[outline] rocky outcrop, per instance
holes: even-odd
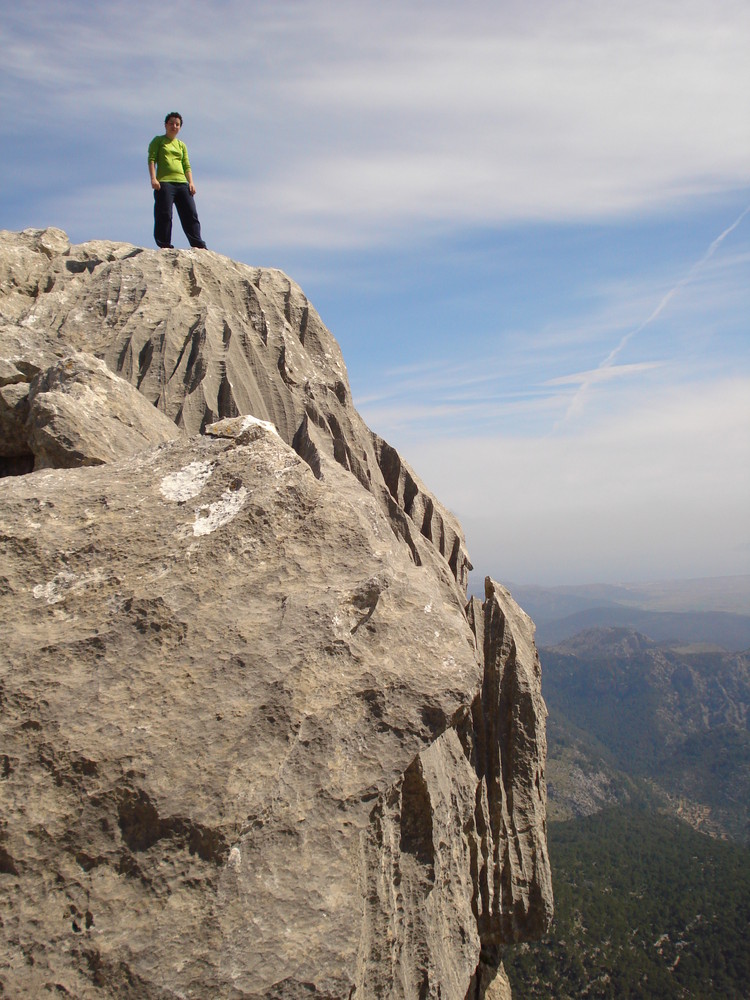
[[[84,353],[75,353],[58,362],[31,381],[26,398],[15,410],[22,410],[25,416],[22,431],[26,447],[34,456],[34,469],[76,467],[107,462],[179,436],[179,430],[168,417],[150,404],[138,391],[109,370],[104,362]]]
[[[260,997],[504,997],[500,947],[546,929],[552,906],[545,833],[545,715],[532,624],[502,587],[488,580],[484,602],[463,603],[468,560],[460,527],[388,445],[369,431],[354,410],[339,349],[297,287],[280,273],[251,269],[206,252],[153,252],[116,244],[70,245],[59,230],[5,235],[0,248],[0,413],[5,472],[36,471],[0,479],[0,610],[4,639],[0,663],[1,912],[0,983],[7,996]]]
[[[128,245],[97,241],[73,247],[60,230],[3,233],[0,266],[0,322],[13,331],[16,345],[6,363],[17,368],[15,357],[32,372],[42,353],[64,356],[74,349],[97,356],[190,435],[219,419],[249,413],[274,424],[282,438],[302,455],[316,474],[321,474],[320,454],[332,456],[388,509],[393,528],[408,544],[417,563],[426,558],[434,571],[443,571],[445,561],[464,593],[470,565],[459,523],[428,491],[399,455],[368,429],[353,406],[344,363],[338,345],[298,286],[280,271],[243,266],[211,252],[148,251]],[[10,402],[0,402],[0,411],[18,406],[18,388]],[[435,549],[443,557],[438,563],[431,558]],[[37,332],[44,331],[43,347]]]
[[[485,603],[473,599],[468,610],[483,666],[481,684],[468,710],[455,717],[452,725],[418,756],[374,811],[365,854],[368,892],[367,935],[379,960],[365,978],[363,996],[391,995],[394,979],[399,984],[395,995],[413,997],[439,995],[481,997],[494,981],[492,995],[501,996],[500,945],[540,937],[552,921],[552,893],[546,843],[544,768],[546,754],[545,709],[540,692],[540,668],[533,642],[533,625],[503,587],[487,579]],[[454,921],[464,930],[458,934],[445,932]],[[466,973],[476,969],[466,992]],[[477,967],[475,961],[478,950],[483,959]]]

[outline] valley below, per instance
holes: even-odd
[[[736,647],[746,620],[743,603],[747,577],[726,581],[693,581],[692,586],[643,588],[638,596],[621,587],[614,602],[612,588],[513,589],[537,620],[538,636],[564,636],[553,643],[540,642],[544,695],[548,710],[548,834],[556,907],[554,927],[542,942],[509,948],[503,958],[513,989],[525,997],[746,998],[750,974],[747,935],[750,924],[750,736],[747,725],[750,700],[750,653]],[[657,623],[652,636],[617,622]],[[579,621],[599,621],[603,624],[567,634]],[[717,628],[723,618],[733,623],[726,637]],[[701,598],[710,611],[695,610]]]

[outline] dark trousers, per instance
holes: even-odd
[[[172,218],[172,208],[176,206],[182,228],[191,246],[204,248],[206,245],[201,236],[201,230],[194,198],[190,193],[188,183],[161,182],[159,191],[154,191],[154,236],[156,244],[162,248],[171,246]]]

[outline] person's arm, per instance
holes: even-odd
[[[148,163],[151,187],[156,191],[160,190],[160,183],[157,178],[156,173],[156,163],[160,146],[158,137],[156,137],[149,143],[148,152]]]
[[[189,191],[191,195],[196,195],[196,188],[193,180],[190,162],[187,147],[184,142],[181,142],[182,152],[182,163],[185,176],[189,186]]]

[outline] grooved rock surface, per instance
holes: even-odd
[[[184,998],[505,997],[500,947],[546,930],[553,910],[545,834],[545,712],[531,622],[502,587],[487,580],[485,602],[463,603],[462,576],[468,567],[460,528],[386,444],[369,432],[353,409],[339,350],[297,288],[277,272],[254,271],[213,254],[148,252],[116,244],[69,245],[64,233],[49,231],[6,234],[0,246],[1,389],[5,393],[5,473],[34,472],[0,477],[0,920],[0,991],[6,996]],[[177,379],[169,352],[179,335],[167,307],[155,323],[161,294],[178,310],[177,289],[204,312],[196,353]],[[41,449],[29,416],[44,396],[54,441],[64,444],[77,427],[78,443],[59,452]],[[211,387],[234,339],[245,347],[232,360],[231,392],[216,409]],[[134,378],[126,343],[154,348]],[[293,387],[279,372],[282,352],[296,374]],[[214,334],[231,326],[220,357]],[[246,291],[244,319],[237,303],[238,288]],[[239,392],[242,371],[256,388]]]
[[[45,331],[45,350],[63,357],[75,349],[99,357],[190,435],[216,420],[248,413],[271,422],[320,475],[322,453],[334,458],[387,508],[394,528],[412,549],[414,561],[429,560],[434,571],[442,572],[445,562],[464,593],[470,567],[460,524],[427,490],[394,449],[368,429],[353,406],[344,362],[338,345],[298,286],[280,271],[248,267],[209,251],[155,251],[100,240],[72,247],[61,230],[27,230],[22,233],[0,232],[0,323],[15,336],[11,349],[2,351],[3,364],[21,369],[25,352],[18,342],[26,339],[35,362],[39,356],[39,331]],[[0,398],[0,428],[3,410],[12,405]],[[431,557],[436,550],[443,557],[437,564]],[[18,387],[11,404],[18,405]]]

